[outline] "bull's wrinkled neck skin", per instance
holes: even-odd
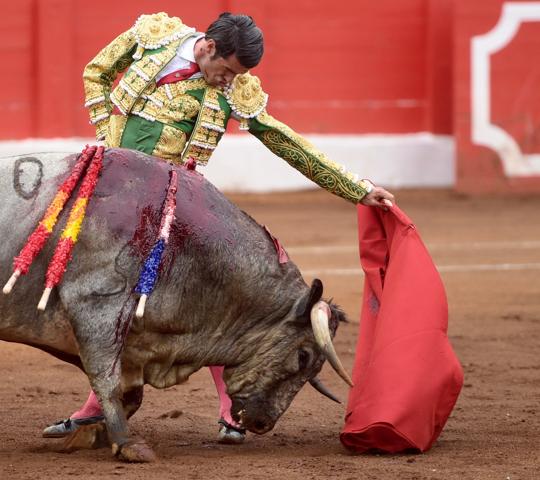
[[[157,388],[167,387],[186,380],[192,373],[205,366],[214,365],[223,365],[230,374],[230,384],[226,382],[228,387],[237,391],[254,380],[253,372],[263,372],[283,362],[291,350],[295,350],[302,336],[298,334],[299,327],[294,323],[294,312],[298,301],[308,289],[304,282],[298,286],[299,295],[286,302],[282,301],[273,308],[262,312],[253,301],[253,308],[248,308],[248,298],[244,303],[245,307],[242,312],[234,308],[222,308],[219,314],[202,322],[197,315],[182,316],[181,320],[177,317],[168,321],[163,317],[155,318],[150,312],[144,316],[144,331],[135,323],[126,344],[123,356],[123,369],[138,371],[143,368],[146,381]],[[172,301],[161,295],[159,290],[153,293],[154,302],[163,306]],[[173,304],[180,311],[184,310],[177,299]],[[225,305],[225,300],[219,301],[220,294],[216,292],[217,302]],[[307,338],[314,337],[308,330]]]

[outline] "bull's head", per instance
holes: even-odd
[[[321,301],[323,287],[321,281],[316,279],[308,293],[296,302],[295,306],[282,321],[268,329],[260,340],[248,360],[239,365],[225,369],[225,378],[232,401],[231,411],[233,419],[252,432],[262,434],[272,429],[278,419],[288,407],[295,396],[308,380],[319,391],[333,400],[338,401],[320,382],[317,377],[326,359],[336,371],[351,387],[352,382],[337,356],[332,343],[339,321],[345,321],[345,315],[337,306]]]

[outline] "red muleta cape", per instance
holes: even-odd
[[[340,436],[341,442],[348,448],[357,452],[376,450],[393,453],[411,449],[422,451],[428,450],[441,432],[456,402],[463,383],[463,372],[447,337],[448,308],[444,287],[438,272],[414,225],[396,205],[387,211],[358,205],[360,257],[365,279],[359,338],[352,378],[355,385],[350,392],[343,431]]]

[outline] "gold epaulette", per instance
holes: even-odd
[[[237,117],[239,117],[241,130],[248,130],[248,120],[257,116],[265,109],[268,99],[268,95],[262,90],[259,78],[248,73],[244,73],[235,77],[230,87],[223,92],[232,110]]]
[[[132,28],[134,34],[138,45],[137,51],[133,57],[136,60],[141,60],[144,50],[154,50],[166,46],[172,42],[180,39],[195,32],[195,29],[184,25],[180,18],[176,17],[170,17],[164,12],[153,14],[140,16]]]

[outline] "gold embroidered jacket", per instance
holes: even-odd
[[[134,148],[174,162],[182,162],[192,157],[198,164],[206,164],[219,141],[231,116],[240,121],[240,128],[248,130],[273,152],[320,186],[333,193],[355,203],[364,198],[369,186],[355,175],[346,172],[343,167],[331,161],[302,137],[266,112],[267,95],[263,91],[258,78],[249,74],[238,75],[229,88],[223,91],[206,83],[204,79],[186,80],[157,87],[155,79],[158,74],[174,57],[180,45],[196,33],[194,29],[186,26],[176,17],[170,17],[163,13],[141,16],[130,30],[121,34],[100,52],[85,68],[83,76],[86,99],[85,106],[89,108],[90,122],[95,125],[97,139],[104,139],[108,146]],[[126,70],[117,86],[111,89],[115,79]]]

